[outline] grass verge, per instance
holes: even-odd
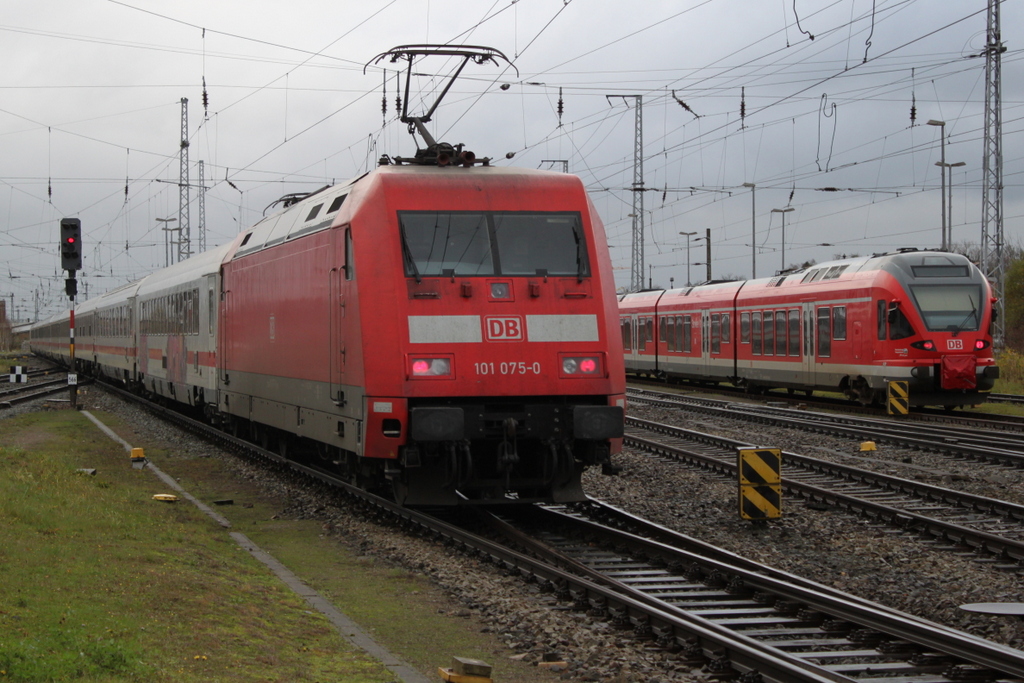
[[[319,613],[310,612],[305,602],[282,586],[273,575],[232,542],[223,529],[186,503],[168,504],[154,501],[151,495],[164,491],[150,472],[131,469],[126,453],[75,411],[36,412],[0,422],[0,620],[0,681],[155,681],[335,681],[375,683],[395,680],[383,666],[351,648]],[[78,472],[79,468],[96,468],[95,476]]]

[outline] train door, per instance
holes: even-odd
[[[711,343],[712,339],[711,330],[711,315],[709,309],[701,309],[701,362],[702,374],[706,376],[711,374]]]
[[[815,306],[813,302],[803,302],[802,307],[803,333],[803,371],[807,386],[815,385],[816,361],[815,330],[816,329]]]
[[[331,253],[336,265],[328,271],[329,283],[328,313],[329,329],[329,380],[331,400],[338,406],[343,406],[348,402],[345,393],[347,365],[346,361],[347,347],[346,341],[354,331],[346,309],[351,292],[354,275],[354,263],[352,259],[352,239],[350,226],[331,229]]]

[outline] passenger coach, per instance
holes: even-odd
[[[624,295],[620,303],[620,327],[628,373],[709,382],[729,382],[757,391],[775,388],[805,391],[837,391],[865,404],[883,400],[890,380],[908,381],[911,405],[957,406],[981,403],[999,375],[991,350],[993,300],[990,285],[975,265],[959,254],[908,249],[893,253],[831,262],[770,278]]]

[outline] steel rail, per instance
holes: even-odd
[[[654,566],[690,566],[689,573],[693,575],[696,564],[704,577],[714,577],[716,584],[734,586],[734,594],[760,592],[780,600],[796,602],[830,617],[954,656],[968,663],[988,667],[1004,673],[1020,676],[1024,675],[1024,652],[937,624],[746,559],[635,516],[600,501],[593,500],[568,507],[538,506],[545,516],[536,523],[542,528],[550,529],[560,524],[573,526],[577,535],[588,538],[601,538],[618,549],[623,548]],[[621,592],[652,603],[665,605],[664,610],[685,612],[685,608],[673,605],[584,566],[594,582],[617,586]],[[543,544],[517,533],[518,541],[539,547],[539,553],[552,552]],[[838,624],[828,624],[830,632],[840,634],[847,632]],[[777,640],[785,640],[782,633],[772,636]],[[758,602],[768,602],[763,594]],[[814,658],[809,651],[804,657]]]
[[[724,416],[730,419],[739,419],[777,426],[786,426],[820,433],[840,435],[861,440],[883,441],[907,447],[959,456],[966,456],[982,461],[1019,467],[1024,466],[1024,437],[1014,440],[1022,446],[1009,448],[994,448],[962,442],[961,437],[949,432],[944,436],[922,437],[907,433],[913,431],[910,425],[891,423],[891,427],[867,422],[848,416],[807,413],[801,411],[772,409],[771,407],[736,404],[726,407],[693,403],[680,399],[669,399],[630,395],[626,400],[636,403],[648,403],[670,407],[683,407],[707,414]],[[990,443],[998,439],[991,434],[985,439]]]
[[[1013,569],[1024,567],[1024,542],[882,503],[815,484],[800,481],[788,474],[781,480],[784,490],[807,499],[850,510],[883,522],[894,527],[966,546],[976,552],[990,554],[1008,562],[1019,563]],[[935,502],[949,505],[949,499],[957,500],[957,504],[1004,515],[1018,522],[1024,518],[1024,506],[916,482],[843,465],[823,462],[783,450],[783,462],[799,465],[814,473],[826,472],[846,483],[853,480],[876,487],[879,491],[911,493]],[[737,478],[736,449],[751,444],[635,418],[627,418],[627,425],[674,438],[695,441],[720,451],[716,455],[686,449],[679,444],[670,444],[646,438],[627,431],[625,443],[660,455],[708,469],[733,479]]]

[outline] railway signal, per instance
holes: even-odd
[[[81,232],[81,221],[76,218],[63,218],[60,222],[60,236],[61,268],[72,273],[82,269]]]

